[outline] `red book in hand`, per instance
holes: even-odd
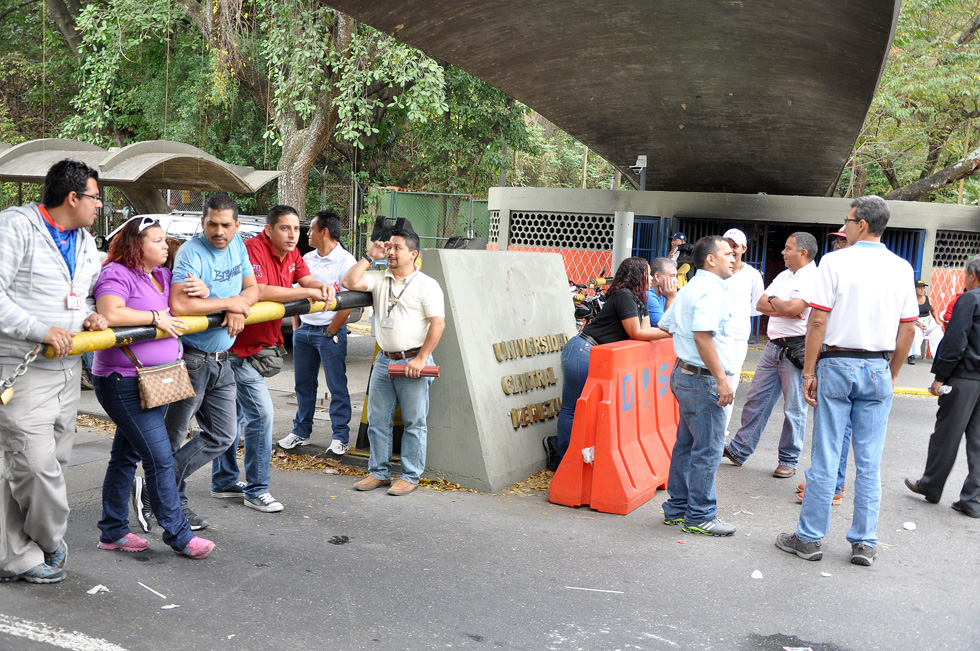
[[[406,365],[389,365],[388,370],[389,377],[405,377],[406,373],[405,374]],[[440,366],[424,366],[421,370],[421,377],[440,377]]]

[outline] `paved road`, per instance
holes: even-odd
[[[966,473],[962,452],[941,505],[929,505],[903,488],[902,478],[920,473],[935,411],[935,399],[902,394],[894,403],[884,461],[880,559],[872,568],[852,567],[844,535],[850,520],[851,500],[836,508],[823,562],[807,563],[774,548],[775,534],[793,529],[798,513],[793,490],[799,481],[773,479],[779,423],[773,420],[757,453],[741,469],[724,462],[717,477],[721,515],[739,526],[736,536],[724,540],[694,537],[660,523],[664,494],[625,517],[550,505],[544,495],[484,494],[423,489],[405,498],[352,491],[353,477],[273,470],[272,489],[287,508],[280,514],[261,514],[236,503],[209,498],[207,472],[195,474],[188,490],[197,511],[211,518],[216,551],[201,563],[174,555],[160,540],[158,527],[149,535],[154,547],[140,555],[96,550],[107,435],[80,431],[76,460],[67,474],[73,510],[66,539],[71,549],[66,582],[56,585],[0,584],[0,649],[424,649],[428,648],[613,649],[973,649],[980,648],[980,554],[976,553],[980,523],[949,508]],[[289,426],[287,370],[277,380],[278,433]],[[903,371],[901,384],[923,387],[929,378],[925,364]],[[366,382],[366,353],[353,355],[352,374]],[[47,625],[63,632],[46,634],[54,643],[37,641]],[[100,583],[110,591],[92,595],[85,592]],[[328,444],[326,424],[313,434]],[[370,350],[369,337],[351,348]],[[736,399],[740,408],[747,388],[743,384]]]

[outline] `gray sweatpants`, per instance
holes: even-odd
[[[69,509],[64,472],[69,460],[76,427],[77,408],[80,396],[80,362],[76,362],[65,370],[47,370],[31,368],[15,384],[15,394],[9,403],[0,407],[0,539],[0,575],[20,574],[43,562],[43,553],[55,551],[66,534]],[[15,367],[3,364],[0,368],[0,377],[8,377]]]

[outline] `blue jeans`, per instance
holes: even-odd
[[[296,392],[298,407],[293,423],[292,433],[303,438],[309,438],[311,434],[318,390],[319,370],[322,365],[327,386],[331,396],[330,413],[333,440],[348,443],[350,435],[351,405],[346,368],[347,342],[348,333],[345,326],[337,334],[337,343],[330,337],[323,335],[328,326],[315,326],[303,323],[293,333],[293,360]]]
[[[153,511],[163,530],[163,541],[174,549],[182,550],[194,536],[180,507],[173,467],[174,461],[168,433],[164,421],[165,406],[144,410],[140,405],[140,395],[137,379],[114,373],[107,377],[94,376],[93,381],[97,399],[117,426],[102,491],[103,511],[98,527],[102,532],[100,540],[107,543],[115,542],[130,533],[128,500],[138,461],[143,462],[147,491]]]
[[[393,360],[379,353],[372,369],[369,387],[368,412],[368,435],[370,447],[369,475],[381,480],[389,480],[391,473],[391,459],[393,442],[392,423],[396,408],[400,406],[404,428],[402,436],[400,453],[402,470],[401,479],[417,485],[425,467],[427,432],[427,416],[429,405],[428,389],[434,378],[389,378],[388,367]],[[435,365],[431,355],[425,364]],[[395,364],[404,364],[403,360],[396,360]]]
[[[237,387],[237,409],[241,428],[237,428],[234,442],[212,462],[212,491],[220,492],[232,487],[239,481],[239,468],[237,460],[237,449],[240,436],[244,438],[245,494],[254,497],[269,492],[270,470],[272,447],[274,406],[264,377],[244,357],[230,361]]]
[[[563,375],[562,398],[562,404],[557,421],[557,435],[555,446],[558,453],[563,458],[569,445],[577,400],[580,398],[588,377],[590,357],[591,344],[581,337],[577,336],[571,338],[562,349],[561,358],[561,366]]]
[[[802,371],[794,366],[778,346],[770,342],[765,347],[758,363],[742,412],[740,428],[729,444],[728,449],[734,458],[743,464],[756,448],[780,395],[784,397],[784,418],[778,456],[779,464],[796,468],[804,441],[807,416],[807,406],[803,398],[802,383]]]
[[[863,543],[871,548],[877,545],[876,532],[881,495],[880,466],[893,394],[892,381],[888,363],[885,359],[825,358],[817,363],[817,403],[811,455],[811,468],[806,472],[807,482],[797,532],[798,539],[809,542],[823,539],[829,530],[833,497],[839,473],[843,443],[848,422],[851,426],[854,464],[856,473],[854,489],[854,510],[851,527],[845,536],[850,543]]]
[[[236,411],[236,386],[231,361],[218,362],[209,360],[185,350],[184,358],[196,396],[171,404],[167,410],[165,420],[173,452],[175,473],[181,505],[186,508],[188,502],[186,494],[186,478],[227,450],[237,437],[238,429]],[[202,433],[185,442],[191,419],[195,414]]]
[[[717,405],[719,398],[716,379],[706,372],[698,376],[683,371],[679,366],[675,366],[671,374],[670,386],[679,408],[679,419],[676,442],[672,452],[667,490],[670,497],[663,505],[665,519],[684,517],[686,523],[695,524],[715,519],[717,515],[715,476],[722,458],[725,433],[725,409]]]

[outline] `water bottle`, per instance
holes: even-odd
[[[941,385],[938,390],[939,395],[944,395],[948,394],[952,391],[952,387],[948,385]]]

